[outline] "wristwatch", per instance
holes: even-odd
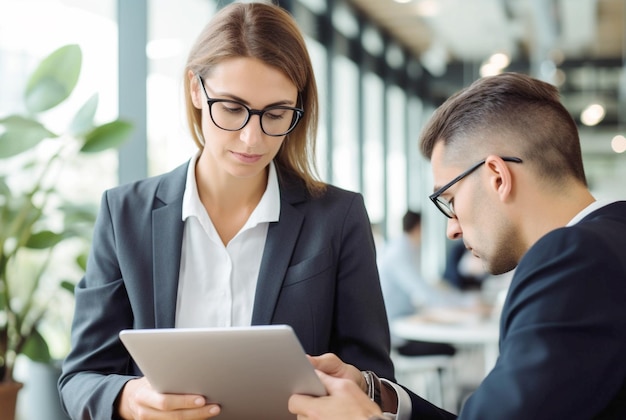
[[[381,406],[382,402],[381,397],[381,385],[380,380],[374,372],[370,371],[362,371],[362,374],[366,382],[367,386],[367,393],[370,399],[376,403],[377,405]]]

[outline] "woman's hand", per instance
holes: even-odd
[[[200,395],[178,394],[162,394],[153,389],[147,379],[145,377],[128,381],[121,392],[117,407],[119,416],[128,420],[152,420],[177,418],[183,420],[200,420],[214,417],[220,413],[220,407],[216,404],[207,404],[206,399]]]

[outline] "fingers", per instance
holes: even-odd
[[[122,391],[118,408],[119,415],[124,419],[132,419],[153,420],[175,418],[183,420],[205,419],[214,417],[220,413],[220,407],[216,404],[208,404],[205,398],[201,395],[181,394],[165,394],[155,391],[145,377],[128,381]]]
[[[364,382],[363,377],[360,371],[355,367],[345,363],[338,357],[334,354],[330,353],[326,353],[315,357],[309,356],[310,361],[316,369],[329,375],[334,377],[348,379],[358,384],[363,390]]]
[[[309,418],[305,413],[312,411],[314,407],[315,402],[315,398],[306,395],[294,394],[289,398],[288,403],[288,410],[293,414],[297,415],[298,420],[303,420]]]
[[[360,388],[352,381],[346,378],[341,378],[335,377],[328,375],[321,371],[317,371],[318,376],[330,395],[346,395],[351,394],[355,395],[362,392]]]
[[[336,377],[345,377],[348,379],[351,377],[345,375],[350,372],[351,365],[346,364],[334,354],[330,353],[326,353],[319,356],[314,357],[310,357],[311,362],[316,369],[321,371],[329,375]]]
[[[137,420],[169,420],[175,418],[181,420],[205,420],[219,415],[220,411],[220,407],[215,404],[208,404],[199,408],[188,409],[166,410],[157,409],[147,406],[140,406],[133,418]]]
[[[368,418],[373,415],[377,415],[381,414],[380,408],[365,395],[354,382],[349,380],[330,376],[318,370],[318,374],[330,395],[322,397],[314,397],[302,395],[292,395],[289,400],[288,404],[288,408],[290,412],[297,415],[299,420],[343,420]]]
[[[203,396],[182,394],[164,394],[151,390],[151,392],[144,394],[142,400],[143,404],[160,411],[172,411],[204,407],[207,403]]]
[[[344,364],[339,357],[332,353],[326,353],[316,357],[308,356],[311,362],[315,368],[322,371],[334,376],[333,374],[341,370]]]

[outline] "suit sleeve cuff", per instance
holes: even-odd
[[[394,389],[396,393],[398,402],[398,407],[394,417],[390,417],[389,415],[394,413],[385,413],[385,415],[396,420],[410,420],[412,408],[412,405],[410,397],[407,392],[403,388],[392,382],[383,378],[380,379],[380,380]]]

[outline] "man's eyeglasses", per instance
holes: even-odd
[[[452,202],[449,201],[441,196],[445,191],[464,178],[476,170],[484,164],[486,160],[484,159],[475,164],[438,190],[429,196],[429,198],[444,215],[449,218],[455,218],[456,216]],[[515,157],[501,157],[502,160],[509,162],[522,163],[522,159]]]
[[[237,101],[225,99],[213,99],[209,97],[202,79],[200,75],[196,75],[207,100],[210,116],[214,124],[219,128],[228,131],[237,131],[242,129],[249,121],[252,115],[258,115],[262,132],[269,136],[284,136],[291,132],[295,127],[304,113],[304,109],[278,105],[259,110],[253,109],[242,103]]]

